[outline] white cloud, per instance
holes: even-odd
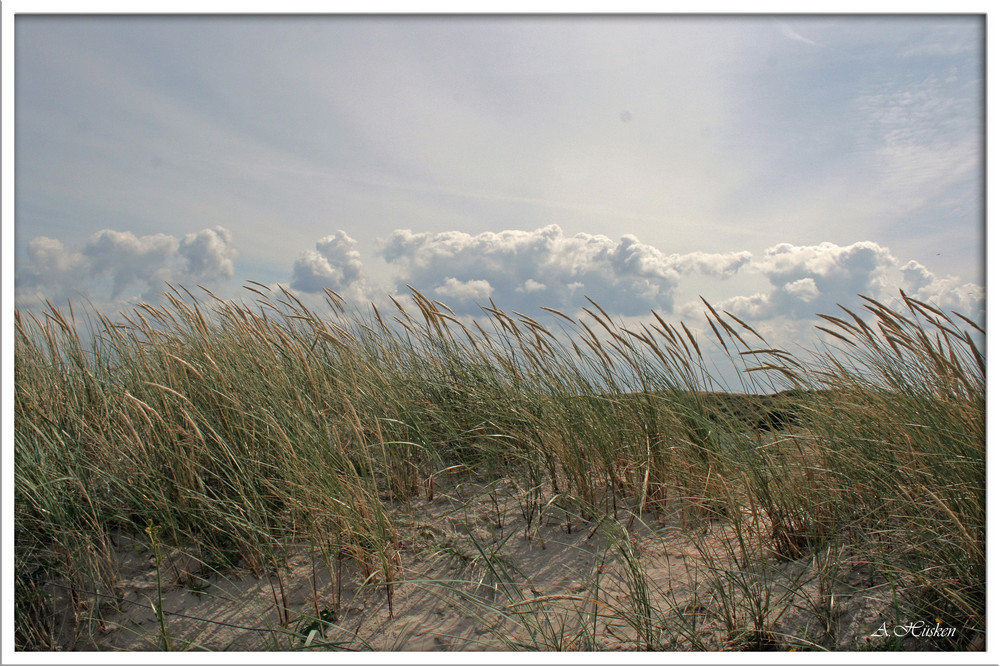
[[[819,46],[816,42],[804,36],[797,31],[786,21],[779,21],[778,24],[779,29],[784,36],[794,41],[800,42],[814,46]]]
[[[184,283],[212,283],[231,277],[234,271],[233,262],[237,254],[231,245],[232,239],[230,232],[222,226],[186,235],[183,240],[164,234],[138,236],[131,232],[105,229],[93,234],[79,251],[71,250],[55,239],[39,236],[28,242],[27,261],[17,267],[16,299],[19,306],[29,306],[44,299],[57,300],[85,296],[94,302],[132,298],[138,294],[149,301],[165,288],[165,281]]]
[[[475,280],[461,281],[449,276],[442,285],[433,290],[439,297],[455,299],[462,301],[483,302],[491,296],[493,289],[489,282],[485,280]]]
[[[82,253],[69,251],[59,240],[43,236],[39,236],[29,241],[27,250],[28,260],[23,268],[18,266],[17,288],[20,293],[40,291],[48,286],[52,298],[61,299],[67,287],[79,283],[85,273],[87,260]]]
[[[337,291],[353,288],[360,288],[362,279],[362,263],[360,254],[355,248],[357,242],[343,231],[338,231],[317,241],[315,250],[309,250],[301,254],[293,266],[292,288],[309,293],[315,293],[327,288]]]
[[[88,260],[91,274],[96,277],[110,276],[112,280],[112,297],[117,298],[128,288],[138,283],[154,286],[168,279],[171,271],[167,261],[177,253],[179,243],[176,238],[163,234],[157,234],[139,237],[132,233],[106,229],[93,234],[82,251]]]
[[[932,284],[934,280],[933,274],[922,265],[913,259],[901,268],[903,275],[905,289],[914,293]]]
[[[637,314],[653,308],[668,312],[672,309],[675,291],[684,274],[697,272],[716,277],[729,277],[750,259],[750,253],[709,254],[701,252],[685,255],[667,254],[631,235],[624,235],[618,243],[605,236],[582,233],[567,237],[557,225],[550,225],[533,231],[515,230],[472,234],[456,231],[436,233],[416,233],[409,230],[397,230],[381,244],[379,253],[387,262],[401,270],[395,288],[410,284],[443,296],[451,295],[464,301],[467,308],[492,296],[501,307],[523,309],[541,306],[564,308],[586,304],[585,295],[621,314]]]
[[[985,313],[985,287],[972,283],[963,283],[958,278],[951,276],[939,278],[919,263],[911,260],[901,269],[903,276],[903,289],[909,295],[922,301],[929,302],[947,311],[953,310],[981,321]]]
[[[756,269],[765,274],[774,286],[781,286],[806,277],[812,278],[826,291],[839,288],[871,289],[878,270],[889,265],[894,261],[888,249],[870,241],[860,241],[847,246],[826,242],[811,246],[797,246],[784,242],[767,249],[763,258],[753,264]]]
[[[674,255],[673,264],[675,269],[683,273],[696,272],[715,277],[723,278],[730,277],[751,260],[752,254],[748,251],[724,253],[708,253],[700,251],[696,251],[680,255]]]
[[[218,225],[213,229],[204,229],[198,232],[187,234],[181,243],[178,249],[179,254],[187,261],[187,269],[189,274],[196,277],[220,277],[231,278],[234,273],[234,261],[238,254],[232,246],[232,235],[229,230]]]
[[[782,289],[792,297],[805,302],[810,302],[816,299],[820,294],[819,290],[813,278],[803,278],[783,285]]]
[[[768,292],[730,298],[719,306],[754,321],[783,318],[790,320],[812,319],[816,313],[836,314],[839,305],[854,309],[858,304],[857,294],[874,298],[888,304],[897,299],[901,288],[909,295],[947,309],[954,309],[967,316],[982,318],[986,297],[981,286],[969,283],[965,284],[952,276],[938,277],[916,261],[902,263],[888,249],[870,241],[862,241],[845,246],[830,243],[808,246],[799,246],[783,243],[767,249],[761,259],[750,263],[748,269],[765,275],[772,287]]]
[[[517,289],[518,293],[528,293],[542,291],[546,289],[546,285],[530,278],[525,281],[523,285]]]

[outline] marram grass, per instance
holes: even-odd
[[[113,553],[116,534],[156,533],[159,544],[197,545],[200,562],[223,574],[239,563],[261,576],[280,571],[291,544],[307,543],[329,567],[354,566],[391,601],[400,575],[400,523],[393,507],[416,496],[433,497],[436,485],[457,474],[487,482],[505,477],[532,491],[523,495],[524,538],[530,538],[531,519],[557,499],[613,542],[615,557],[626,564],[627,603],[609,604],[585,595],[552,596],[581,603],[557,622],[518,588],[509,571],[481,549],[478,557],[505,593],[502,617],[527,629],[531,641],[500,641],[509,648],[548,649],[597,645],[598,617],[625,649],[718,649],[684,624],[690,612],[677,607],[674,621],[658,618],[665,593],[649,585],[629,533],[637,516],[679,515],[708,565],[703,575],[728,639],[720,645],[759,648],[782,643],[772,628],[797,588],[776,596],[740,572],[754,562],[833,561],[845,548],[866,553],[873,571],[899,589],[901,606],[961,630],[950,648],[972,645],[985,633],[985,360],[973,337],[983,332],[973,321],[902,295],[898,310],[865,298],[860,310],[824,315],[819,331],[829,349],[802,359],[768,345],[748,323],[706,305],[710,336],[700,339],[690,326],[669,324],[656,313],[637,327],[625,328],[593,302],[577,318],[551,309],[544,320],[490,306],[473,322],[413,289],[410,304],[365,314],[328,291],[326,312],[311,312],[292,293],[251,283],[252,302],[227,301],[170,286],[162,306],[140,305],[116,318],[96,313],[80,321],[72,308],[15,313],[15,500],[16,640],[18,649],[58,649],[51,597],[39,581],[56,579],[85,592],[114,593],[118,582]],[[740,373],[743,393],[723,393],[706,360],[710,347],[722,352]],[[710,519],[731,525],[723,551],[711,550],[697,534]],[[93,614],[93,602],[75,594],[73,616],[84,625]],[[273,594],[279,608],[285,595],[279,575]]]

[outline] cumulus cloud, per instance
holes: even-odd
[[[187,270],[191,275],[199,278],[232,277],[234,273],[234,261],[238,254],[232,246],[232,235],[229,230],[218,225],[213,229],[205,229],[195,233],[186,234],[178,249],[179,254],[187,263]]]
[[[752,254],[747,251],[721,254],[697,251],[681,255],[676,255],[674,261],[675,266],[683,273],[696,272],[715,277],[724,278],[732,275],[751,260]]]
[[[144,283],[147,287],[165,281],[170,274],[172,266],[168,265],[168,260],[177,253],[179,243],[176,238],[163,234],[138,237],[131,232],[123,232],[107,229],[95,233],[82,250],[88,260],[90,270],[94,276],[109,276],[112,280],[112,298],[118,298],[128,288],[138,283]]]
[[[524,282],[524,284],[517,288],[518,293],[528,293],[542,291],[546,289],[546,285],[530,278]]]
[[[41,236],[28,241],[27,261],[17,267],[16,297],[19,304],[27,306],[44,298],[59,300],[78,297],[82,294],[94,301],[134,297],[138,291],[146,300],[163,290],[165,281],[211,283],[233,276],[233,261],[237,255],[230,232],[222,226],[186,235],[183,239],[163,234],[136,236],[133,232],[104,229],[91,236],[80,250],[69,249],[59,240]]]
[[[450,297],[463,301],[456,306],[473,312],[475,305],[491,297],[504,308],[529,308],[541,306],[565,308],[586,304],[585,294],[621,314],[639,314],[652,308],[671,312],[676,288],[684,274],[695,272],[723,278],[732,275],[750,260],[749,253],[669,255],[631,235],[625,235],[617,242],[605,236],[582,233],[567,237],[557,225],[552,225],[532,231],[516,230],[471,234],[455,231],[436,233],[416,233],[409,230],[396,230],[379,248],[380,256],[400,271],[396,288],[408,283],[443,297]]]
[[[934,275],[922,265],[912,259],[904,265],[901,270],[906,291],[917,292],[934,283]]]
[[[360,254],[355,248],[357,242],[343,231],[340,230],[317,241],[315,250],[308,250],[300,255],[293,265],[292,288],[309,293],[316,293],[328,288],[338,292],[357,285],[362,279],[362,263]]]
[[[903,289],[908,295],[934,303],[940,307],[956,310],[967,316],[982,317],[985,305],[984,289],[975,284],[962,284],[954,277],[938,277],[916,261],[902,263],[888,249],[870,241],[862,241],[847,246],[825,243],[809,246],[797,246],[785,243],[768,248],[761,259],[750,262],[748,269],[765,275],[772,287],[768,292],[732,298],[720,305],[740,316],[757,321],[782,317],[793,320],[812,319],[816,313],[832,314],[838,311],[838,304],[850,308],[856,305],[858,293],[887,303],[898,297],[899,289]]]
[[[30,291],[38,290],[48,286],[58,286],[60,295],[66,286],[78,283],[83,277],[86,270],[87,260],[82,253],[69,251],[60,240],[47,237],[40,236],[29,241],[27,251],[27,263],[22,267],[18,267],[17,285],[19,290]]]
[[[814,278],[808,277],[783,285],[782,289],[792,297],[800,301],[809,302],[816,300],[819,296],[820,292]]]
[[[493,289],[489,282],[485,280],[471,280],[463,282],[451,277],[446,278],[443,285],[434,289],[434,292],[440,297],[454,299],[462,301],[481,302],[485,301],[490,298]]]
[[[952,276],[938,277],[916,261],[911,261],[901,268],[904,284],[903,289],[911,296],[923,301],[932,303],[947,311],[957,311],[976,320],[983,321],[985,313],[985,287],[971,283],[962,283],[959,279]]]

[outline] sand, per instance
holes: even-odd
[[[568,505],[550,501],[528,524],[524,509],[527,490],[507,479],[491,485],[459,484],[429,500],[422,498],[394,505],[400,532],[398,572],[393,586],[391,614],[385,585],[352,562],[327,562],[307,544],[292,544],[286,566],[269,575],[239,568],[216,573],[200,561],[196,546],[165,551],[159,572],[165,630],[172,650],[251,650],[328,649],[394,651],[549,650],[596,650],[865,649],[885,642],[873,632],[918,618],[898,618],[890,585],[876,576],[861,554],[846,548],[786,561],[742,535],[765,555],[749,561],[738,552],[735,521],[678,515],[633,517],[622,508],[600,520],[582,520]],[[164,633],[153,609],[159,594],[155,558],[143,536],[120,534],[115,537],[119,582],[113,593],[122,600],[85,601],[76,607],[77,617],[93,619],[75,623],[68,592],[58,590],[63,650],[163,650]],[[934,649],[936,639],[904,637],[904,649]]]

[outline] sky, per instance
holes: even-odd
[[[206,286],[223,298],[244,298],[246,280],[283,285],[315,303],[327,287],[361,304],[382,302],[411,285],[470,317],[492,298],[501,308],[535,315],[543,305],[572,313],[591,297],[617,318],[640,318],[653,310],[667,317],[704,322],[701,297],[775,336],[805,336],[820,314],[855,305],[858,292],[888,302],[900,291],[981,320],[985,309],[984,115],[985,23],[981,16],[669,16],[16,16],[15,21],[15,304],[24,310],[69,300],[112,312],[158,298],[166,283]]]

